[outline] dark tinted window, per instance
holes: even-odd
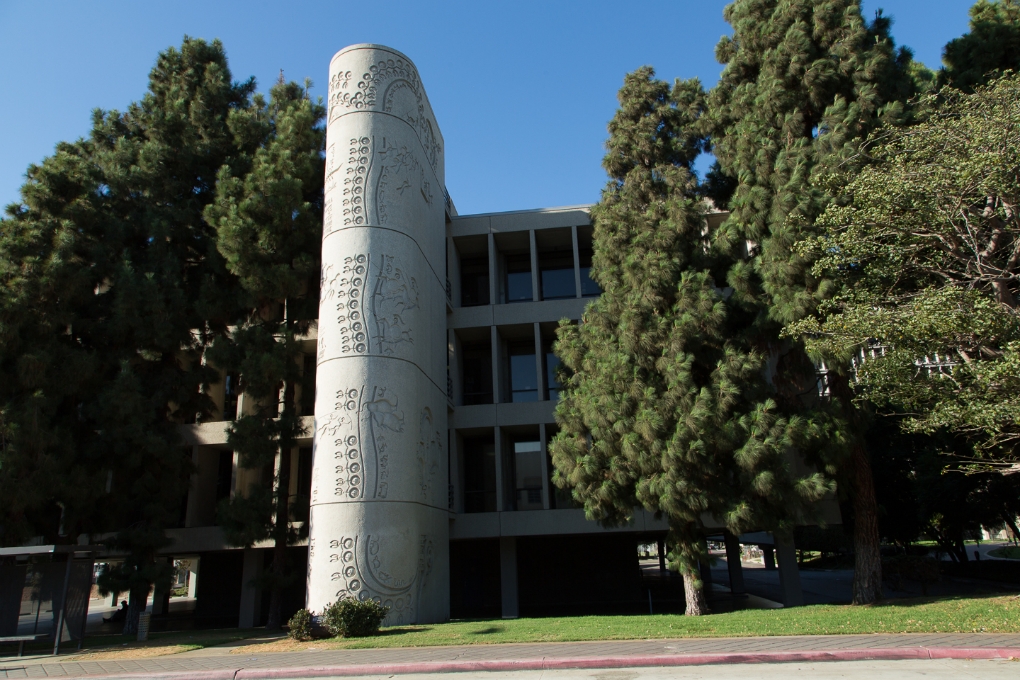
[[[489,265],[487,257],[465,259],[461,261],[461,306],[470,306],[486,305],[490,304],[489,287]]]
[[[495,446],[493,436],[488,437],[468,438],[464,439],[463,446],[465,469],[465,485],[464,494],[465,512],[496,512],[496,489]]]
[[[536,362],[533,345],[522,345],[518,346],[511,346],[509,350],[509,371],[511,398],[511,402],[530,402],[539,400]]]
[[[464,405],[489,404],[493,403],[492,362],[491,348],[489,343],[462,346],[462,392]]]
[[[533,301],[530,259],[530,255],[506,256],[506,299],[508,303],[512,302]]]
[[[591,251],[581,251],[580,256],[581,291],[583,297],[597,296],[601,294],[601,289],[595,281],[591,279],[590,275],[592,255]]]
[[[576,291],[574,274],[573,259],[571,253],[558,253],[540,256],[539,264],[542,299],[546,300],[576,298]]]

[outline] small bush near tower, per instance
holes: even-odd
[[[344,598],[327,606],[323,612],[322,619],[324,624],[331,634],[336,637],[362,637],[374,635],[378,632],[381,622],[389,611],[389,607],[383,606],[372,600],[359,600],[352,598]]]

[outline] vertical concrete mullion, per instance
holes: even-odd
[[[731,594],[736,595],[745,595],[746,591],[741,560],[741,548],[738,537],[728,531],[724,535],[726,554],[727,566],[730,584]]]
[[[452,512],[462,512],[462,489],[460,481],[459,449],[457,439],[457,432],[450,428],[447,432],[448,442],[448,484],[450,488],[449,494],[452,498],[452,503],[449,508]]]
[[[494,429],[495,463],[496,485],[496,506],[497,512],[505,511],[505,506],[504,471],[505,468],[504,463],[502,434],[500,426],[496,425]]]
[[[551,506],[550,501],[550,482],[548,472],[549,467],[548,462],[547,429],[545,422],[539,424],[540,433],[542,468],[542,496],[543,510],[549,510]]]
[[[537,245],[536,235],[534,230],[529,230],[529,242],[532,288],[533,286],[533,301],[539,301],[543,298],[540,296]]]
[[[539,401],[547,400],[545,380],[545,375],[543,370],[544,360],[540,324],[534,321],[534,335],[535,349],[537,389],[537,397]]]
[[[571,229],[574,267],[575,281],[575,293],[577,298],[582,297],[580,268],[579,261],[579,247],[577,230],[577,226],[572,226]]]
[[[499,267],[498,266],[498,255],[493,235],[490,230],[488,234],[489,284],[490,305],[495,305],[500,303],[497,297],[499,291],[498,280]]]
[[[490,335],[492,358],[492,376],[493,404],[498,404],[503,402],[503,394],[500,344],[498,330],[496,326],[491,326],[491,337]]]

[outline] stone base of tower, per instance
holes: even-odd
[[[448,515],[446,511],[410,503],[390,502],[357,504],[347,503],[318,506],[312,509],[311,520],[333,537],[323,545],[320,540],[310,546],[308,609],[317,614],[331,603],[345,597],[374,600],[390,609],[383,625],[434,623],[449,620],[449,583]]]

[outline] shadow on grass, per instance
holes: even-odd
[[[1009,597],[1012,593],[999,591],[989,591],[980,593],[916,597],[912,598],[888,598],[879,602],[863,606],[874,608],[907,608],[948,602]]]
[[[501,633],[505,630],[503,626],[489,626],[489,627],[467,632],[470,635],[485,635]]]

